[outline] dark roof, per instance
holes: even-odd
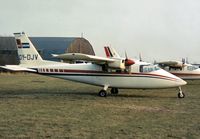
[[[57,61],[59,60],[54,58],[53,58],[51,54],[60,54],[64,53],[69,45],[76,39],[72,37],[66,37],[68,38],[64,37],[30,37],[30,39],[36,48],[40,53],[44,59],[52,60]]]
[[[71,37],[65,38],[67,37],[30,37],[30,39],[37,49],[43,49],[48,48],[49,50],[53,49],[54,50],[65,50],[76,38]]]
[[[0,39],[0,50],[17,50],[16,45],[15,38],[13,37],[5,37],[1,36]]]

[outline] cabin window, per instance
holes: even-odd
[[[161,69],[156,65],[141,65],[140,68],[140,72],[150,72],[155,71]]]
[[[49,72],[49,69],[46,69],[46,72]]]
[[[63,69],[59,69],[59,72],[63,72]]]
[[[43,72],[45,72],[45,69],[43,69]]]
[[[58,72],[58,69],[55,69],[55,72]]]
[[[50,69],[50,72],[53,72],[53,69]]]
[[[192,71],[198,69],[198,67],[196,66],[187,66],[187,70]]]

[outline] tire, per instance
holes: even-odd
[[[186,95],[182,92],[181,94],[179,91],[178,96],[178,98],[184,98],[185,96]]]
[[[118,94],[119,90],[118,92],[118,88],[112,88],[111,90],[111,94]]]
[[[99,96],[102,97],[106,97],[107,96],[107,92],[105,90],[101,90],[99,93]]]

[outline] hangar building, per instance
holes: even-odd
[[[58,61],[58,59],[53,58],[51,54],[73,53],[82,53],[86,54],[95,55],[93,48],[89,41],[84,38],[76,37],[30,37],[30,39],[40,54],[43,58],[43,59],[48,60]],[[1,36],[0,39],[0,65],[4,65],[8,64],[10,65],[19,64],[19,59],[18,59],[16,42],[14,37],[9,37]]]

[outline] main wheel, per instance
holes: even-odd
[[[119,92],[117,88],[112,88],[111,90],[111,94],[118,94],[118,92]]]
[[[178,96],[178,98],[184,98],[185,96],[186,95],[182,92],[181,94],[179,91]]]
[[[105,90],[101,90],[99,93],[99,96],[102,97],[106,97],[107,96],[107,92]]]

